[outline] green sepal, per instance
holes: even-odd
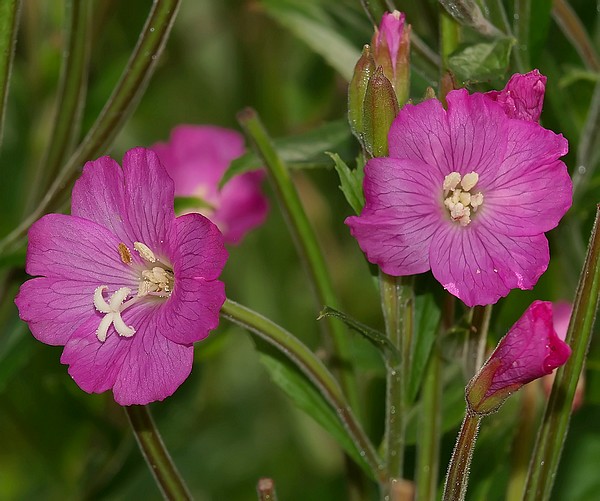
[[[357,162],[357,168],[353,170],[349,168],[345,162],[340,157],[337,153],[326,152],[335,163],[335,168],[340,180],[340,188],[349,204],[356,214],[360,214],[365,203],[363,189],[364,165],[361,161]]]

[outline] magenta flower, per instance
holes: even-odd
[[[389,135],[389,157],[370,159],[365,168],[364,189],[366,203],[361,215],[347,218],[346,223],[370,262],[378,264],[385,273],[396,276],[411,275],[431,270],[434,276],[447,290],[470,306],[494,303],[514,288],[531,289],[548,266],[549,250],[545,232],[555,227],[571,205],[572,184],[565,165],[558,159],[568,151],[567,140],[533,122],[509,118],[498,104],[480,94],[469,95],[465,89],[448,93],[448,111],[444,110],[439,100],[431,99],[417,105],[405,105],[393,123]]]
[[[190,214],[175,218],[173,207],[174,193],[173,183],[153,151],[137,148],[126,153],[122,168],[108,156],[87,163],[73,190],[71,215],[48,214],[30,228],[26,272],[37,277],[23,283],[15,301],[21,318],[28,323],[32,333],[39,341],[52,345],[64,345],[61,362],[69,365],[69,374],[82,389],[91,394],[112,389],[116,401],[121,405],[144,404],[165,398],[173,393],[190,374],[193,358],[193,343],[204,338],[218,325],[219,311],[225,299],[224,284],[217,280],[227,258],[221,233],[209,220],[198,214]]]
[[[567,361],[571,353],[570,347],[559,338],[553,326],[553,312],[552,303],[543,301],[534,301],[501,341],[479,372],[471,381],[467,389],[467,401],[471,410],[477,413],[486,413],[496,410],[509,395],[525,384],[548,374]]]
[[[510,79],[505,87],[502,91],[492,91],[485,93],[486,96],[499,103],[510,118],[514,118],[537,122],[538,123],[542,110],[547,78],[536,69],[526,74],[514,74]]]
[[[261,184],[264,177],[264,171],[248,172],[234,177],[220,189],[219,184],[231,161],[244,153],[244,141],[240,134],[232,130],[211,126],[180,125],[172,130],[169,143],[157,143],[151,147],[159,156],[168,173],[175,181],[175,196],[197,199],[185,212],[199,212],[207,217],[218,226],[224,236],[226,243],[239,243],[245,234],[265,221],[268,210],[268,203],[261,191]]]

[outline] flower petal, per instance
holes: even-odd
[[[126,153],[123,159],[123,169],[113,160],[108,157],[103,157],[95,161],[87,162],[82,175],[75,185],[73,191],[72,214],[95,222],[107,228],[132,250],[134,242],[139,241],[145,244],[155,252],[161,253],[167,230],[174,216],[173,202],[174,194],[173,182],[160,163],[156,154],[150,150],[142,148],[134,148]]]
[[[502,91],[493,91],[485,93],[485,96],[499,103],[510,118],[514,118],[536,122],[539,120],[542,110],[547,78],[536,69],[524,74],[513,74],[505,87]]]
[[[386,158],[376,158],[369,161],[365,168],[364,188],[366,203],[361,215],[347,218],[346,223],[370,262],[378,264],[385,273],[398,276],[420,273],[429,270],[429,248],[432,236],[443,220],[443,208],[433,195],[432,191],[441,193],[443,178],[440,174],[419,162]]]
[[[19,311],[20,318],[29,324],[30,329],[35,338],[44,343],[52,345],[64,345],[79,326],[95,313],[93,301],[94,286],[80,283],[69,279],[40,277],[25,282],[21,287],[15,301]]]
[[[451,153],[450,131],[445,110],[437,99],[429,99],[417,105],[408,104],[403,107],[393,122],[388,135],[389,151],[389,157],[418,161],[438,168],[442,178],[454,169],[454,163]]]
[[[212,222],[200,214],[192,213],[177,217],[171,226],[167,239],[167,246],[169,250],[169,256],[173,265],[173,270],[177,281],[183,278],[203,278],[207,280],[212,280],[218,278],[228,257],[228,253],[224,246],[222,234]]]
[[[95,332],[100,318],[93,318],[82,324],[66,345],[60,361],[69,365],[69,373],[80,387],[90,393],[99,393],[112,388],[116,402],[122,405],[144,405],[154,401],[162,400],[172,394],[190,374],[193,360],[193,345],[186,346],[174,343],[156,331],[152,318],[156,309],[147,306],[141,307],[135,306],[123,312],[123,319],[126,324],[135,326],[137,332],[130,338],[118,336],[112,327],[105,342],[98,341]]]
[[[220,228],[227,243],[238,243],[247,232],[264,223],[267,216],[269,206],[266,198],[261,191],[261,185],[265,175],[264,171],[254,171],[239,175],[230,180],[221,190],[219,206],[211,218]]]
[[[508,237],[494,234],[481,225],[472,224],[465,228],[455,225],[448,225],[434,235],[430,249],[430,262],[432,272],[437,280],[452,294],[458,297],[469,306],[493,304],[500,298],[506,296],[512,288],[531,289],[548,266],[549,258],[548,242],[543,234],[530,237]]]
[[[490,356],[490,360],[499,359],[501,363],[495,373],[487,394],[491,394],[508,386],[516,384],[524,384],[550,373],[557,367],[564,364],[570,355],[571,349],[557,335],[553,327],[552,306],[551,302],[535,301],[531,305],[500,342],[494,353]]]
[[[462,175],[475,171],[479,174],[479,181],[477,189],[488,179],[494,179],[498,168],[501,163],[507,146],[508,133],[507,128],[509,121],[500,106],[478,93],[470,94],[464,89],[449,92],[447,96],[448,108],[448,120],[451,138],[449,151],[452,156],[452,171],[458,172]]]
[[[77,217],[58,214],[49,214],[34,223],[28,232],[29,242],[26,264],[27,274],[67,279],[72,283],[77,282],[92,286],[90,301],[93,297],[93,288],[105,284],[111,290],[123,287],[137,288],[138,278],[132,267],[121,260],[118,247],[119,239],[107,229],[93,222]]]
[[[196,196],[199,185],[208,191],[209,198],[217,195],[218,184],[231,161],[244,153],[244,140],[241,134],[233,130],[212,126],[181,125],[173,129],[168,143],[157,143],[151,147],[159,156],[161,161],[174,181],[175,185],[175,195],[180,196]]]

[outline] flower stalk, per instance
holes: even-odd
[[[278,155],[266,130],[255,110],[248,108],[238,114],[239,123],[263,160],[282,209],[288,223],[288,227],[309,275],[311,284],[319,307],[328,306],[338,309],[338,303],[324,257],[313,228],[305,212],[286,165]],[[324,320],[333,345],[334,359],[337,363],[342,387],[353,409],[359,409],[358,391],[353,371],[350,367],[350,357],[345,328],[333,318],[329,317]]]
[[[193,499],[190,492],[172,460],[157,429],[148,406],[132,405],[123,407],[130,423],[141,451],[155,480],[165,499],[175,501],[184,501]]]
[[[7,0],[0,2],[0,143],[2,142],[4,127],[4,122],[9,85],[10,78],[16,43],[17,27],[21,4],[20,0]]]
[[[446,479],[442,501],[464,501],[468,483],[469,469],[482,416],[480,416],[467,410],[465,417],[462,423],[461,427],[453,453]]]
[[[380,482],[384,481],[386,477],[383,465],[374,448],[351,409],[337,381],[321,361],[312,351],[297,338],[289,332],[263,316],[227,298],[221,310],[222,317],[252,332],[282,352],[309,378],[337,413],[338,418],[348,432],[357,449],[370,467],[373,477]]]
[[[600,206],[598,206],[585,264],[582,271],[565,342],[571,346],[572,354],[567,364],[558,371],[537,437],[534,451],[531,459],[523,501],[544,501],[549,500],[567,432],[578,381],[590,343],[600,294]]]

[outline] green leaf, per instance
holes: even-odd
[[[491,37],[503,34],[484,17],[480,8],[473,0],[438,0],[446,10],[459,24],[470,27],[474,29],[485,36]]]
[[[414,339],[412,347],[412,365],[411,363],[408,385],[408,397],[410,402],[414,401],[420,388],[431,351],[437,335],[441,313],[431,294],[417,296],[415,299],[415,328]]]
[[[335,411],[324,398],[309,379],[284,355],[270,344],[253,335],[253,339],[260,354],[260,359],[275,384],[280,387],[292,401],[331,434],[336,441],[363,469],[369,476],[371,475],[369,467],[360,454],[346,430],[340,423]]]
[[[329,122],[307,132],[297,135],[277,139],[273,141],[278,154],[288,167],[301,169],[321,167],[330,165],[330,160],[324,152],[329,151],[339,151],[341,157],[350,160],[356,148],[346,119],[338,121]],[[256,153],[251,151],[234,160],[222,178],[220,185],[222,186],[234,176],[249,171],[259,169],[264,166]]]
[[[392,359],[397,364],[400,356],[400,354],[397,349],[386,335],[360,322],[345,314],[327,306],[321,311],[317,320],[331,316],[339,319],[352,329],[360,334],[366,339],[382,353],[386,360]]]
[[[462,45],[448,57],[448,66],[459,81],[473,83],[483,81],[498,77],[504,74],[508,67],[511,50],[516,41],[512,38],[500,38],[491,42],[466,45]]]
[[[356,214],[360,214],[365,203],[363,190],[364,166],[362,168],[358,167],[354,170],[350,169],[337,153],[326,152],[335,163],[335,168],[338,174],[341,183],[340,188],[348,202]]]
[[[324,59],[349,82],[352,77],[354,67],[360,56],[360,51],[349,41],[341,35],[333,24],[328,18],[327,13],[317,4],[313,3],[307,4],[306,0],[262,0],[262,4],[268,13],[281,24],[287,28]]]

